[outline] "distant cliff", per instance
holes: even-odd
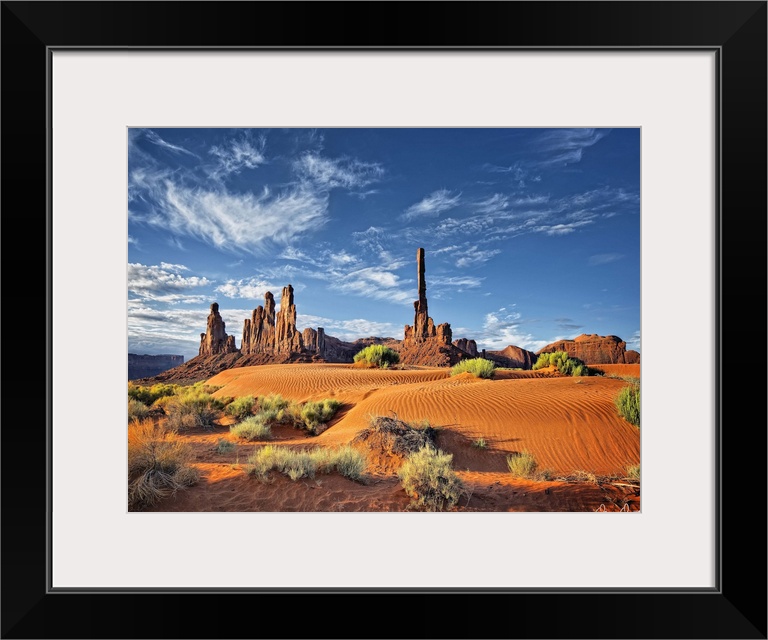
[[[166,354],[160,355],[143,355],[128,353],[128,380],[132,380],[154,376],[160,373],[178,366],[184,363],[184,356],[180,355],[170,355]]]

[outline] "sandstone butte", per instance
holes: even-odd
[[[613,335],[582,334],[574,339],[554,342],[535,352],[511,345],[499,351],[478,350],[475,340],[464,338],[453,340],[451,325],[447,322],[436,324],[429,315],[427,298],[425,250],[419,247],[416,257],[417,267],[418,299],[414,301],[414,319],[412,325],[405,324],[403,339],[370,337],[348,342],[326,335],[323,327],[298,329],[296,325],[297,311],[292,284],[282,289],[280,308],[277,312],[274,296],[269,290],[264,295],[264,304],[256,307],[249,318],[244,319],[240,349],[236,347],[234,335],[228,335],[217,302],[211,304],[205,332],[200,334],[200,346],[198,356],[179,366],[138,382],[168,382],[206,379],[225,369],[252,365],[311,362],[351,363],[355,354],[369,344],[382,344],[399,352],[401,364],[424,366],[450,366],[462,359],[481,356],[492,360],[502,367],[530,369],[542,352],[564,351],[589,365],[610,364],[640,364],[640,353],[626,349],[626,342]]]

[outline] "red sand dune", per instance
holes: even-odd
[[[237,368],[221,372],[207,382],[221,386],[216,396],[266,395],[273,392],[299,402],[333,397],[344,405],[325,431],[315,438],[289,426],[273,428],[273,443],[282,446],[334,446],[350,443],[361,430],[367,428],[369,415],[394,415],[406,421],[427,421],[438,429],[437,446],[454,456],[453,467],[471,491],[470,499],[459,503],[463,511],[580,511],[600,508],[616,511],[625,501],[633,512],[639,509],[639,496],[621,487],[586,483],[534,482],[512,478],[507,469],[506,456],[526,450],[534,455],[541,469],[551,469],[556,476],[581,471],[602,475],[624,475],[627,466],[640,463],[640,431],[622,419],[614,406],[614,397],[627,382],[607,375],[639,375],[639,365],[600,365],[607,377],[566,378],[539,371],[498,371],[494,380],[479,380],[466,373],[452,378],[447,369],[417,368],[402,370],[359,369],[345,364],[293,364]],[[268,485],[246,476],[242,464],[258,444],[241,442],[230,434],[226,422],[214,432],[195,432],[184,437],[195,449],[202,482],[157,505],[156,511],[403,511],[409,502],[395,475],[374,464],[366,485],[337,476],[319,476],[294,482],[280,476]],[[219,437],[237,443],[236,451],[222,455],[213,450]],[[488,443],[484,449],[472,445],[479,437]]]

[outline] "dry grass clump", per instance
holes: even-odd
[[[493,378],[496,366],[494,362],[490,360],[479,357],[477,358],[461,360],[450,369],[450,375],[453,376],[466,372],[476,377],[487,379]]]
[[[128,503],[130,511],[138,511],[151,506],[182,489],[195,484],[199,478],[198,471],[189,465],[192,455],[192,449],[180,440],[175,433],[149,419],[132,421],[128,427]]]
[[[284,474],[294,481],[303,478],[314,478],[316,473],[331,473],[335,471],[348,478],[358,481],[362,476],[366,467],[366,460],[364,455],[350,446],[346,445],[335,449],[317,448],[309,450],[296,450],[285,447],[268,445],[257,448],[248,459],[247,472],[261,480],[265,481],[269,479],[269,473],[274,470]]]
[[[359,432],[352,441],[352,443],[362,443],[373,449],[377,449],[387,454],[405,456],[418,451],[427,446],[434,446],[437,431],[426,422],[420,423],[406,422],[394,416],[370,416],[369,421],[369,427]]]
[[[419,450],[409,455],[398,472],[398,476],[406,493],[411,499],[410,508],[432,512],[446,510],[456,505],[461,497],[466,492],[463,486],[452,467],[453,455],[439,450],[430,445],[426,445]]]

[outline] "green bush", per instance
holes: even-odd
[[[400,357],[398,352],[390,348],[383,345],[377,345],[373,344],[366,347],[355,355],[353,359],[355,363],[362,362],[381,368],[386,368],[392,365],[399,363]]]
[[[577,358],[569,356],[566,352],[558,351],[556,352],[540,354],[536,362],[532,367],[533,371],[552,366],[556,367],[561,374],[568,376],[588,376],[595,375],[595,371],[589,368],[584,362]]]
[[[128,387],[128,397],[132,399],[137,400],[149,407],[159,398],[171,396],[175,395],[181,387],[175,384],[167,384],[159,383],[148,387],[134,384],[129,382]]]
[[[138,400],[129,397],[128,404],[128,421],[145,419],[150,411],[146,404]]]
[[[246,418],[240,422],[230,427],[230,432],[242,439],[251,441],[254,440],[262,440],[271,438],[271,428],[270,423],[274,418],[274,412],[268,413],[260,413]]]
[[[487,442],[484,438],[480,437],[482,438],[478,438],[472,442],[472,446],[479,449],[486,449],[488,446]]]
[[[626,470],[626,479],[640,481],[640,464],[635,464],[633,465],[627,465]]]
[[[476,377],[488,379],[494,377],[495,367],[495,362],[483,358],[463,359],[451,368],[450,375],[452,376],[467,372]]]
[[[334,399],[325,399],[318,402],[307,402],[301,408],[300,416],[303,423],[310,432],[315,432],[320,425],[329,421],[341,406],[341,402]]]
[[[279,394],[270,394],[266,396],[259,396],[257,404],[260,411],[269,411],[273,410],[277,412],[288,407],[291,404],[290,401],[284,398]]]
[[[254,406],[256,405],[256,399],[252,396],[243,396],[235,398],[226,408],[226,413],[234,417],[239,420],[242,420],[253,413]]]
[[[270,470],[275,470],[286,475],[294,481],[304,477],[313,478],[316,473],[331,473],[336,471],[348,478],[356,480],[361,479],[366,467],[366,459],[360,452],[348,445],[335,449],[292,450],[288,448],[268,445],[257,448],[248,459],[247,472],[262,480],[268,480]]]
[[[168,417],[167,424],[172,431],[182,431],[198,427],[210,429],[214,428],[214,422],[218,415],[218,411],[213,406],[209,396],[206,398],[196,394],[191,394],[187,396],[174,396],[165,404],[164,409]]]
[[[452,507],[457,503],[464,491],[462,484],[452,468],[452,455],[426,445],[418,451],[409,455],[398,471],[398,476],[406,493],[411,499],[411,506],[426,511],[441,511]]]
[[[506,459],[508,468],[510,472],[514,477],[525,478],[530,478],[534,477],[538,465],[533,455],[530,452],[524,451],[514,455],[508,455]]]
[[[615,404],[620,415],[626,420],[638,428],[640,427],[640,384],[631,384],[621,389],[615,398]]]

